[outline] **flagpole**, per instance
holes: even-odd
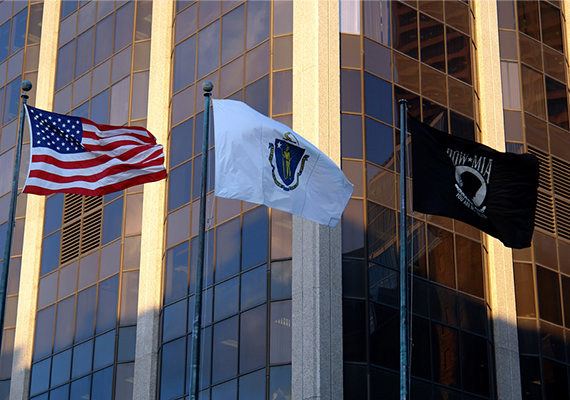
[[[21,84],[21,89],[25,92],[21,94],[22,101],[19,124],[19,128],[16,149],[16,153],[14,169],[9,212],[7,224],[7,230],[3,261],[2,272],[0,278],[0,347],[2,344],[5,316],[8,276],[12,243],[15,220],[16,207],[17,203],[18,187],[23,138],[23,132],[25,112],[25,106],[29,97],[26,93],[32,88],[31,82],[25,79]]]
[[[408,400],[408,359],[408,345],[409,341],[408,336],[408,297],[406,247],[406,235],[407,231],[406,220],[406,171],[405,167],[407,123],[407,101],[404,99],[399,100],[400,108],[400,400]]]
[[[205,99],[202,150],[202,160],[201,165],[202,169],[201,180],[200,212],[199,223],[197,265],[195,287],[195,304],[193,328],[192,343],[191,390],[191,400],[198,400],[199,379],[200,357],[201,323],[202,300],[203,280],[205,236],[206,203],[207,183],[207,172],[210,106],[211,91],[214,85],[209,81],[202,83]]]

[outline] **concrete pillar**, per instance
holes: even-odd
[[[487,250],[488,292],[491,309],[495,353],[497,398],[504,400],[522,398],[521,389],[514,278],[512,258],[512,250],[503,246],[500,241],[487,235]],[[477,52],[477,71],[479,82],[481,133],[483,143],[500,151],[505,151],[505,144],[498,28],[497,1],[474,1],[475,33]]]
[[[343,399],[342,321],[341,232],[340,224],[334,229],[293,216],[292,307],[292,399]],[[294,1],[293,56],[293,129],[314,144],[340,165],[340,70],[339,47],[339,1],[315,0]]]
[[[28,195],[27,202],[23,247],[20,284],[18,300],[18,305],[10,395],[10,400],[27,400],[29,396],[37,307],[37,300],[41,259],[41,252],[46,196]],[[44,3],[42,22],[42,33],[38,71],[35,106],[40,109],[53,110],[53,97],[56,75],[56,63],[52,62],[57,58],[59,33],[60,1],[48,1]]]
[[[166,180],[161,181],[145,184],[144,191],[142,218],[141,250],[136,347],[133,398],[139,400],[156,400],[158,368],[159,322],[159,313],[161,305],[162,271]],[[147,125],[148,130],[156,136],[158,143],[163,144],[166,152],[169,123],[169,115],[171,56],[173,28],[172,24],[174,13],[175,1],[153,1],[152,33],[149,82],[149,91]]]

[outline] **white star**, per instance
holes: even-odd
[[[50,116],[47,118],[51,120],[53,118]]]

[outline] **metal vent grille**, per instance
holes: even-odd
[[[84,218],[83,223],[82,231],[81,248],[81,254],[85,253],[99,246],[101,242],[102,213],[101,208],[95,212]]]
[[[537,207],[535,217],[535,222],[536,226],[541,228],[551,233],[554,233],[554,210],[552,196],[539,190],[538,195]]]
[[[554,188],[554,194],[570,199],[570,183],[568,182],[570,178],[570,164],[562,160],[552,157],[553,178]]]
[[[570,240],[570,202],[560,199],[555,199],[556,214],[556,218],[558,235],[563,238]]]
[[[529,153],[534,154],[539,160],[539,187],[547,191],[552,192],[552,179],[550,155],[533,147],[529,146],[528,149]]]
[[[82,209],[82,204],[83,200],[81,195],[73,194],[67,194],[67,192],[64,196],[64,210],[63,223],[65,224],[73,220],[81,215]]]
[[[61,265],[75,258],[79,255],[79,250],[81,227],[81,221],[77,220],[63,228],[62,236],[61,261]]]
[[[87,252],[99,246],[101,242],[102,218],[102,213],[103,197],[99,196],[95,197],[72,194],[65,194],[63,218],[64,224],[62,235],[61,256],[61,264],[68,262],[82,254]]]

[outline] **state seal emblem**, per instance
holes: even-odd
[[[304,164],[310,156],[305,154],[305,149],[301,148],[297,139],[291,132],[286,132],[282,139],[276,138],[274,143],[269,143],[269,162],[272,167],[272,174],[275,185],[286,191],[294,190],[299,184],[299,179],[304,169]]]

